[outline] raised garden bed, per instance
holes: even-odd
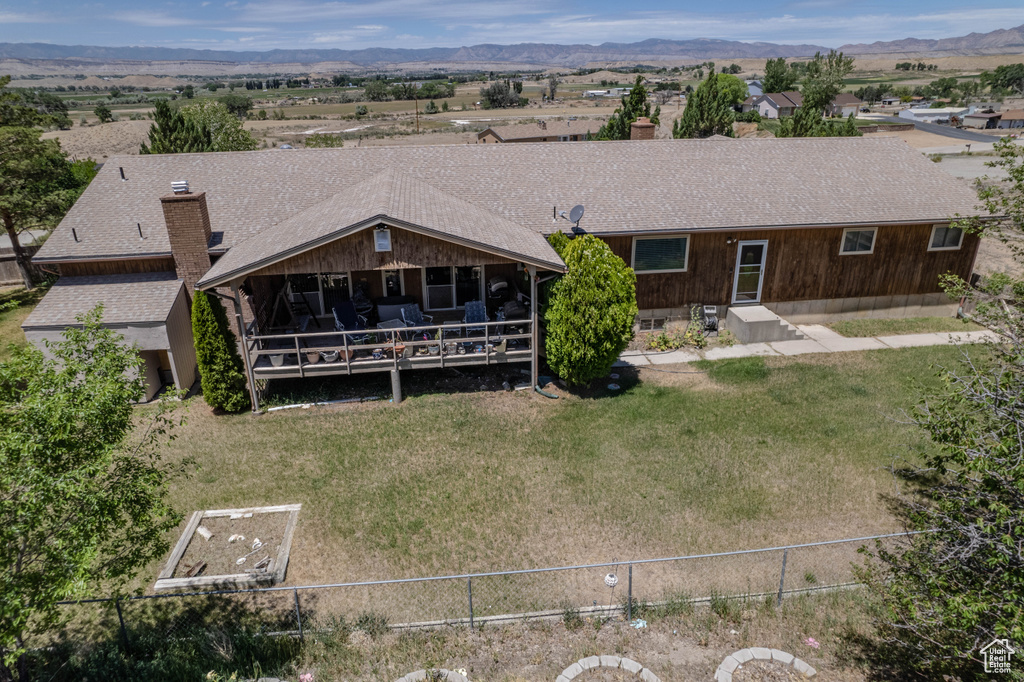
[[[265,586],[283,582],[286,573],[291,544],[301,504],[266,507],[197,511],[191,517],[154,586],[155,591],[187,589],[215,589]]]

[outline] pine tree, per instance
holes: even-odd
[[[735,118],[731,103],[731,94],[726,90],[720,89],[718,81],[719,75],[711,70],[708,76],[688,99],[683,115],[673,126],[673,137],[677,139],[684,138],[705,138],[717,134],[733,137],[732,124]]]
[[[658,124],[660,117],[660,106],[656,108],[652,115],[651,104],[647,96],[647,91],[642,83],[643,77],[638,75],[634,85],[629,94],[622,98],[621,106],[617,108],[608,121],[595,135],[593,139],[602,140],[629,140],[631,135],[631,124],[641,117],[647,117],[653,123]]]
[[[236,340],[229,328],[226,314],[222,303],[203,292],[196,291],[192,307],[192,327],[203,396],[209,406],[231,412],[238,412],[250,406],[242,360],[238,352]]]
[[[155,123],[150,126],[149,136],[150,145],[141,144],[140,154],[186,153],[214,151],[212,135],[210,129],[187,121],[180,112],[171,110],[170,105],[165,101],[158,101],[155,106]]]

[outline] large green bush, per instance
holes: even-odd
[[[212,407],[231,412],[240,411],[250,406],[242,360],[238,352],[235,337],[229,328],[226,313],[220,301],[201,291],[196,291],[192,307],[192,328],[204,400]]]
[[[637,314],[635,273],[624,261],[613,253],[606,243],[589,234],[570,239],[559,233],[551,236],[550,241],[567,266],[568,272],[553,286],[545,317],[547,325],[546,344],[547,360],[552,369],[569,384],[583,384],[606,374],[633,337],[633,324]]]

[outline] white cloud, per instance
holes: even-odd
[[[165,12],[140,10],[136,11],[117,12],[110,17],[115,20],[139,26],[162,28],[190,26],[196,26],[199,22],[187,16],[169,14]]]
[[[473,0],[456,0],[439,4],[436,0],[375,0],[371,2],[321,2],[313,0],[282,1],[278,0],[263,0],[242,5],[239,9],[246,21],[299,23],[313,20],[352,19],[364,18],[437,19],[473,17],[477,19],[483,19],[552,13],[551,8],[540,0],[497,0],[493,2],[477,2]]]
[[[38,13],[34,14],[13,12],[6,12],[0,11],[0,25],[6,24],[35,23],[59,23],[63,21],[51,15]]]

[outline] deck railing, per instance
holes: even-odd
[[[529,359],[532,335],[532,319],[473,323],[456,322],[347,331],[326,330],[311,332],[270,334],[246,333],[246,346],[254,372],[259,375],[281,375],[305,377],[310,372],[321,375],[422,367],[443,367],[447,365],[486,364],[505,361]],[[329,361],[324,357],[336,354],[338,359]]]

